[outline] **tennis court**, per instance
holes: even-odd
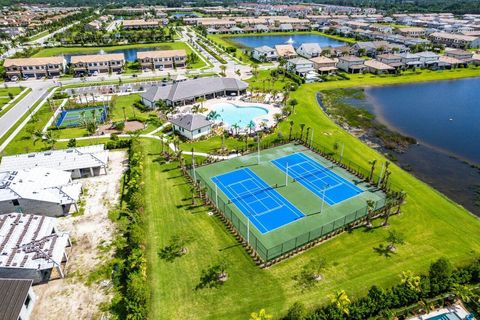
[[[336,174],[329,168],[322,165],[320,163],[303,153],[296,153],[278,159],[272,160],[273,164],[319,197],[331,206],[356,196],[364,191]]]
[[[217,176],[211,178],[216,185],[229,199],[229,205],[235,205],[252,224],[263,234],[302,218],[305,215],[300,211],[273,188],[266,183],[251,170],[246,168],[233,171]]]
[[[90,120],[95,116],[97,123],[101,123],[105,122],[107,115],[107,108],[104,106],[97,106],[95,107],[91,107],[78,109],[64,110],[61,112],[57,119],[56,124],[57,127],[63,126],[66,127],[76,127],[81,125],[83,119]]]

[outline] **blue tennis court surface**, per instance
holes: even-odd
[[[296,153],[272,161],[272,163],[284,172],[286,172],[288,166],[288,175],[293,178],[330,205],[334,205],[357,195],[364,191],[333,172],[329,168],[325,167],[315,160],[302,153]]]
[[[304,217],[303,213],[276,191],[266,183],[251,170],[247,168],[243,168],[228,173],[213,177],[212,180],[218,187],[229,199],[250,221],[262,234],[271,231],[296,220]]]

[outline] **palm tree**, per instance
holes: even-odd
[[[466,303],[469,303],[472,299],[474,295],[473,290],[469,287],[465,285],[457,284],[457,283],[452,286],[452,292],[457,300],[460,300]]]
[[[201,108],[203,109],[203,103],[207,100],[203,97],[200,97],[196,99],[196,103],[197,102],[201,104]]]
[[[207,120],[215,121],[219,119],[222,116],[219,113],[214,110],[210,111],[207,115]]]
[[[200,107],[200,105],[198,104],[196,104],[192,106],[191,110],[193,114],[199,113]]]
[[[249,134],[251,134],[253,130],[254,131],[255,130],[255,126],[256,126],[253,120],[251,121],[247,124],[247,128],[249,129]]]
[[[387,193],[386,197],[385,212],[384,216],[385,218],[383,225],[384,226],[388,226],[388,220],[391,214],[392,206],[393,208],[395,198],[394,197],[391,193]]]
[[[400,277],[401,277],[401,284],[405,285],[405,286],[414,291],[418,292],[421,290],[420,286],[420,282],[421,278],[410,271],[403,271]]]
[[[376,159],[369,161],[369,164],[371,164],[371,169],[368,179],[370,181],[372,181],[375,168],[377,161]]]
[[[387,249],[392,252],[395,252],[396,250],[396,245],[400,245],[405,243],[403,236],[398,232],[395,230],[391,230],[390,232],[389,230],[389,235],[387,236],[386,241],[388,242]]]
[[[250,320],[268,320],[273,318],[273,316],[267,313],[265,309],[261,309],[258,313],[256,312],[251,313],[250,318]]]
[[[371,222],[371,216],[375,207],[375,202],[372,200],[370,199],[366,201],[367,207],[367,214],[366,216],[367,222],[366,226],[369,228],[371,228],[373,226]]]
[[[289,133],[289,140],[290,142],[292,138],[292,134],[294,123],[294,121],[292,120],[288,123],[290,124]]]
[[[344,289],[337,291],[335,294],[330,296],[331,300],[331,301],[337,308],[339,310],[345,315],[349,315],[349,306],[351,302],[348,296],[345,291]]]
[[[299,104],[298,103],[297,99],[291,99],[290,101],[289,99],[289,104],[292,108],[292,113],[296,114],[295,113],[295,106]]]
[[[235,122],[232,126],[232,130],[233,128],[234,130],[235,135],[238,135],[238,130],[239,132],[240,126],[236,123]]]
[[[252,71],[251,71],[255,78],[257,78],[258,74],[258,65],[254,63],[254,64],[251,65],[251,67]]]
[[[220,64],[220,69],[223,71],[221,72],[224,77],[226,74],[226,72],[225,74],[227,67],[226,66],[222,64],[221,66]]]
[[[302,141],[304,129],[305,128],[305,124],[303,123],[301,123],[300,126],[301,130],[300,141]]]

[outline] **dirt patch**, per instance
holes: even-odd
[[[101,316],[100,304],[109,302],[112,297],[111,284],[107,281],[100,281],[89,286],[85,284],[90,272],[112,257],[112,251],[107,249],[114,236],[114,224],[108,219],[108,211],[118,203],[120,191],[120,183],[122,175],[127,167],[127,154],[122,151],[110,152],[108,174],[79,180],[87,191],[85,197],[84,213],[79,216],[71,216],[58,219],[58,230],[69,233],[73,243],[73,247],[69,255],[69,260],[66,266],[66,279],[53,280],[46,284],[34,286],[34,292],[38,296],[30,319],[95,319]]]
[[[139,121],[126,121],[125,124],[123,131],[118,130],[112,127],[113,124],[111,123],[106,124],[99,126],[96,135],[114,134],[121,134],[127,132],[132,132],[137,130],[141,130],[145,128],[145,124]]]
[[[145,126],[142,122],[136,121],[127,121],[126,123],[125,121],[125,126],[124,131],[127,132],[133,131],[140,130],[145,128]]]

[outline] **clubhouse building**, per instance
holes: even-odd
[[[246,82],[234,78],[214,77],[207,78],[200,78],[178,82],[164,86],[153,86],[140,96],[144,105],[150,108],[155,108],[157,101],[162,100],[169,106],[180,106],[195,103],[200,98],[207,99],[211,99],[228,96],[237,96],[245,93],[248,86]]]

